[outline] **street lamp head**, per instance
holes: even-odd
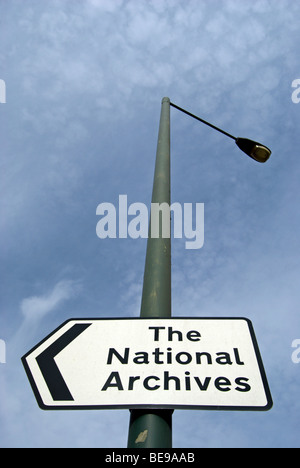
[[[269,148],[262,144],[245,138],[236,138],[235,141],[238,147],[249,156],[253,159],[261,163],[262,163],[266,162],[269,158],[271,154],[271,150]]]

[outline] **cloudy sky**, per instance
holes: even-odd
[[[127,447],[129,410],[95,411],[42,411],[37,404],[20,360],[23,355],[63,322],[72,317],[139,317],[146,239],[100,239],[96,234],[96,206],[106,201],[118,207],[119,194],[127,194],[128,204],[139,202],[150,205],[161,100],[166,95],[175,103],[235,135],[261,141],[272,149],[272,156],[265,165],[256,163],[238,150],[233,141],[171,108],[172,202],[205,204],[205,240],[202,249],[186,250],[184,238],[172,240],[172,312],[173,316],[248,317],[253,323],[274,402],[269,412],[175,411],[173,418],[173,447],[299,447],[299,410],[300,363],[292,362],[292,342],[300,338],[299,245],[300,232],[299,195],[300,103],[292,101],[293,81],[299,78],[300,4],[293,0],[64,0],[0,0],[0,78],[7,86],[0,104],[1,131],[1,288],[0,337],[7,353],[0,355],[0,445],[6,447]]]

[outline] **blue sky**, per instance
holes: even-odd
[[[6,447],[126,447],[129,416],[128,410],[47,412],[39,410],[20,361],[20,357],[64,321],[72,317],[139,317],[146,239],[99,239],[96,234],[96,207],[103,202],[117,203],[120,194],[126,194],[129,202],[150,204],[161,99],[167,95],[175,103],[235,135],[261,141],[272,149],[272,156],[265,165],[257,164],[241,152],[231,140],[171,108],[172,202],[205,204],[205,245],[199,250],[185,250],[185,239],[173,239],[172,247],[172,315],[177,316],[245,316],[253,322],[275,406],[269,412],[175,411],[173,418],[173,447],[299,447],[299,401],[300,365],[292,362],[292,341],[300,338],[299,247],[300,222],[299,211],[299,137],[300,105],[292,101],[292,81],[300,78],[299,59],[299,3],[291,0],[77,0],[0,0],[0,78],[6,83],[6,102],[0,104],[1,132],[1,286],[0,339],[6,343],[6,363],[0,363],[0,445]]]

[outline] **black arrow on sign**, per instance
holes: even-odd
[[[53,399],[55,401],[72,401],[74,400],[66,384],[54,359],[56,355],[60,352],[82,333],[86,329],[92,324],[75,324],[66,332],[39,355],[37,356],[36,360]]]

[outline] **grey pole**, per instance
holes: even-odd
[[[151,226],[152,216],[151,216],[147,246],[143,288],[140,317],[171,317],[171,236],[164,238],[162,235],[162,223],[160,223],[160,230],[158,238],[151,238]],[[166,203],[170,208],[170,99],[165,97],[162,101],[161,113],[157,148],[155,170],[152,197],[152,202],[157,204]],[[170,230],[170,212],[167,221],[164,216],[163,222],[168,221]]]
[[[158,237],[151,237],[151,227],[152,215],[150,221],[145,266],[143,288],[140,317],[155,318],[171,317],[171,258],[170,211],[168,211],[168,219],[162,215],[159,230]],[[128,439],[128,448],[172,448],[172,410],[148,410],[131,410]],[[170,207],[170,98],[164,97],[162,102],[156,158],[152,197],[152,203],[160,204],[165,203]],[[169,225],[164,227],[170,236],[163,237],[163,224],[166,220]]]

